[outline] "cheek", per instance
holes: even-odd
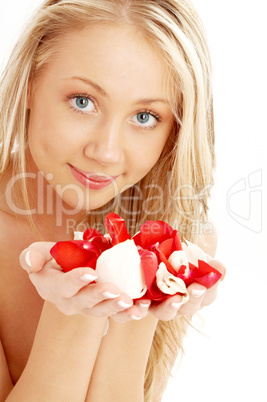
[[[139,154],[139,159],[143,161],[143,163],[147,163],[148,166],[154,165],[158,160],[167,142],[169,135],[170,129],[159,132],[147,145],[143,147],[140,147]]]
[[[152,141],[146,141],[140,143],[136,142],[134,149],[132,147],[131,157],[133,172],[139,172],[139,178],[145,176],[153,167],[157,162],[164,148],[168,135],[156,139]]]
[[[32,109],[30,118],[28,135],[30,148],[33,153],[40,156],[54,157],[60,158],[60,155],[68,154],[73,152],[78,144],[77,129],[74,125],[69,123],[64,117],[64,115],[60,116],[54,111],[47,108],[39,108],[37,109]]]

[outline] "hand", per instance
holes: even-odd
[[[43,299],[54,303],[61,312],[67,315],[80,314],[87,316],[92,315],[96,317],[108,317],[122,311],[126,311],[120,319],[121,321],[142,318],[148,309],[143,309],[133,305],[133,301],[128,295],[120,293],[118,288],[114,285],[110,283],[93,283],[96,278],[96,274],[94,270],[90,268],[77,268],[71,271],[64,273],[49,252],[54,243],[46,242],[38,242],[33,244],[21,253],[20,258],[21,265],[28,273],[31,281],[39,294]]]
[[[171,320],[177,316],[181,316],[192,315],[204,307],[209,305],[216,299],[218,287],[220,282],[224,279],[226,272],[224,265],[218,260],[212,260],[208,262],[210,265],[219,271],[222,275],[221,279],[212,287],[208,289],[203,286],[196,283],[191,284],[187,289],[189,293],[189,300],[184,304],[182,298],[179,294],[171,297],[158,305],[152,305],[148,311],[161,320],[167,321]]]

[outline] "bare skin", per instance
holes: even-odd
[[[12,171],[7,171],[0,181],[0,193],[4,195],[0,200],[0,341],[0,401],[41,401],[103,401],[118,400],[139,402],[143,400],[144,374],[153,336],[158,320],[171,320],[178,314],[192,314],[200,308],[211,303],[216,296],[217,285],[208,291],[199,285],[193,283],[189,290],[191,297],[185,305],[180,306],[181,296],[175,296],[157,306],[145,307],[133,302],[127,294],[121,294],[116,285],[107,283],[90,284],[81,278],[85,273],[93,275],[93,269],[82,267],[64,275],[52,260],[49,251],[54,241],[72,239],[72,233],[67,230],[68,214],[64,212],[67,207],[74,208],[77,203],[77,193],[67,192],[57,195],[57,185],[66,186],[70,183],[78,190],[84,202],[79,211],[70,216],[77,222],[83,217],[85,210],[97,208],[115,197],[110,186],[101,191],[92,190],[88,205],[86,195],[89,191],[71,175],[70,165],[82,170],[114,176],[118,189],[122,190],[124,186],[138,182],[152,167],[159,157],[170,132],[173,122],[161,79],[164,73],[160,58],[141,39],[132,28],[119,26],[109,31],[96,27],[96,32],[84,30],[82,36],[75,33],[68,36],[68,41],[62,46],[64,63],[57,57],[36,84],[29,100],[32,118],[29,128],[29,146],[26,150],[27,160],[27,171],[37,175],[40,169],[46,177],[52,177],[42,193],[44,208],[49,195],[53,213],[40,211],[33,215],[33,220],[45,242],[37,243],[40,239],[34,231],[27,217],[13,211],[6,195],[12,175]],[[30,178],[28,184],[31,208],[39,210],[38,197],[40,193],[37,179]],[[89,103],[89,111],[78,110],[74,95],[84,101],[88,91],[97,104]],[[87,76],[102,87],[100,91],[98,86],[67,78],[78,75]],[[214,256],[215,247],[211,236],[203,250]],[[153,128],[145,129],[137,119],[138,114],[146,117]],[[133,44],[126,56],[125,35],[129,35],[129,43]],[[112,317],[109,332],[104,336],[108,316]],[[15,205],[23,210],[23,200],[18,198]],[[31,267],[26,258],[26,251],[30,251]],[[215,268],[225,271],[221,264],[214,262]],[[161,115],[159,120],[148,111],[153,108],[153,115]],[[195,296],[193,290],[202,291]],[[112,33],[115,40],[109,40]],[[74,48],[78,54],[73,57]],[[58,225],[58,211],[61,221]]]
[[[106,301],[106,315],[100,317],[76,315],[66,316],[55,308],[51,302],[44,302],[33,285],[26,270],[23,270],[18,262],[20,254],[30,244],[39,240],[33,232],[27,217],[20,218],[7,212],[7,207],[2,198],[0,212],[2,228],[0,241],[1,253],[1,275],[3,279],[0,283],[1,289],[0,293],[1,301],[0,305],[1,339],[0,357],[1,367],[0,387],[1,391],[0,400],[4,400],[10,392],[9,400],[17,400],[19,394],[21,400],[34,400],[34,395],[44,388],[43,401],[56,397],[56,392],[60,392],[57,397],[70,401],[74,391],[76,400],[96,400],[99,393],[103,391],[103,381],[110,386],[105,387],[107,400],[119,390],[116,386],[121,377],[125,386],[119,392],[121,398],[125,397],[125,392],[135,396],[137,401],[142,400],[144,372],[158,318],[169,320],[177,314],[192,314],[200,308],[212,302],[216,296],[216,288],[206,291],[201,297],[191,297],[189,301],[178,309],[171,308],[171,302],[179,302],[179,296],[172,298],[160,309],[150,308],[151,314],[139,321],[132,320],[131,315],[147,316],[147,309],[139,309],[135,305],[128,309],[119,308],[115,301],[122,300],[127,303],[133,303],[127,295]],[[31,246],[33,262],[36,266],[36,271],[40,270],[50,258],[48,251],[51,243],[39,243]],[[82,366],[78,365],[76,371],[86,373],[83,379],[80,375],[77,387],[61,388],[57,385],[56,389],[46,387],[53,376],[53,383],[68,383],[67,378],[72,378],[75,371],[73,362],[69,355],[77,357],[81,354]],[[72,293],[87,285],[79,281],[79,269],[74,271],[67,286]],[[108,334],[102,339],[105,328],[106,316],[115,313],[118,321],[130,321],[122,323],[112,320]],[[58,367],[55,363],[54,352],[62,349],[62,355],[67,352],[68,359],[60,360]],[[116,294],[118,289],[113,285],[109,285],[102,289]],[[125,367],[132,371],[127,377],[131,383],[125,382]],[[221,264],[213,262],[217,269],[225,271]],[[201,290],[201,286],[194,284],[189,291],[195,289]],[[53,238],[53,231],[45,233],[47,238]],[[23,267],[33,271],[35,267],[29,268],[24,260]],[[41,253],[35,255],[40,261],[34,260],[34,250]],[[39,365],[40,361],[47,361],[47,366]],[[84,359],[85,350],[88,350],[88,360]],[[77,337],[77,324],[82,330]],[[214,250],[208,248],[204,250],[212,254]],[[54,368],[53,372],[46,370],[48,366]],[[84,268],[82,272],[91,272],[89,268]],[[97,314],[102,314],[98,304]],[[123,350],[117,346],[124,344]],[[56,332],[58,336],[50,338]],[[60,325],[56,331],[55,324]],[[55,375],[58,382],[54,382]],[[97,361],[94,371],[93,366]],[[21,398],[25,393],[25,399]],[[132,390],[131,385],[135,384]]]

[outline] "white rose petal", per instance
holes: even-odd
[[[209,258],[210,257],[199,248],[199,247],[192,243],[186,240],[185,239],[186,243],[182,242],[182,244],[183,250],[189,262],[196,266],[198,266],[198,260],[203,260],[201,261],[207,262]]]
[[[184,302],[186,302],[189,298],[189,296],[184,281],[180,278],[178,278],[171,274],[167,269],[165,264],[164,263],[160,263],[159,267],[156,274],[156,279],[158,288],[164,293],[167,294],[173,295],[177,293],[179,293],[183,294],[184,298]]]
[[[83,240],[83,232],[75,231],[74,232],[74,240]]]
[[[129,295],[133,299],[141,297],[146,291],[146,287],[143,272],[141,266],[141,260],[135,244],[133,240],[127,240],[122,242],[103,252],[99,257],[96,264],[97,282],[110,282],[118,286],[120,291]]]
[[[179,269],[182,265],[185,265],[187,268],[188,266],[188,261],[184,252],[185,251],[179,250],[180,251],[175,250],[170,256],[168,260],[177,273]]]

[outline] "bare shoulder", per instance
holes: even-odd
[[[214,259],[217,247],[217,231],[215,226],[213,222],[209,221],[208,222],[201,224],[199,227],[198,233],[196,233],[194,243],[200,247],[204,252],[208,254]]]
[[[6,359],[4,350],[2,344],[1,339],[0,341],[0,400],[3,401],[8,395],[12,389],[13,387],[12,382],[10,377]]]
[[[26,216],[22,215],[21,216],[16,214],[16,210],[14,208],[14,200],[10,200],[10,195],[8,191],[9,185],[8,186],[10,174],[5,176],[6,177],[2,176],[0,182],[0,248],[0,261],[2,262],[3,255],[9,254],[13,255],[15,250],[20,250],[28,239],[30,234],[30,227]]]

